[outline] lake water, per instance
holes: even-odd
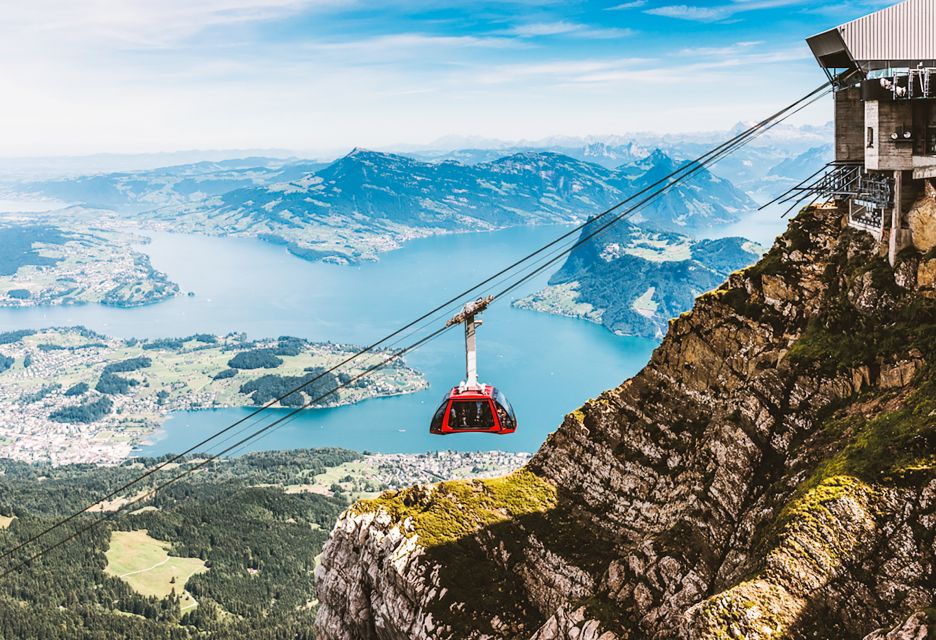
[[[152,263],[192,295],[141,308],[120,310],[97,305],[0,310],[0,326],[4,329],[80,325],[117,337],[164,337],[244,331],[252,338],[291,335],[317,340],[369,344],[562,233],[567,227],[526,227],[494,232],[440,236],[412,241],[402,249],[383,255],[379,262],[350,267],[307,262],[289,255],[283,248],[252,240],[157,233],[143,250],[151,255]],[[409,395],[368,400],[351,406],[306,411],[245,450],[332,446],[383,452],[422,452],[436,449],[535,451],[566,414],[603,390],[617,385],[644,366],[656,342],[615,336],[602,327],[587,322],[515,309],[502,299],[484,314],[484,326],[479,329],[479,370],[482,381],[495,384],[509,396],[517,411],[520,427],[512,436],[470,434],[442,437],[428,435],[428,422],[444,392],[464,377],[463,334],[453,329],[407,357],[407,363],[423,372],[431,384],[429,390]],[[248,413],[244,408],[175,413],[142,453],[152,455],[181,451]],[[548,272],[511,293],[516,299],[544,285]],[[268,421],[286,412],[272,411]]]
[[[795,211],[784,217],[788,205],[771,205],[761,210],[748,212],[736,223],[707,229],[695,232],[694,235],[701,238],[719,238],[731,236],[740,236],[759,243],[766,249],[770,248],[776,237],[785,231],[790,217],[795,216]]]

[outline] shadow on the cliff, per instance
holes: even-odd
[[[881,621],[843,616],[843,601],[835,597],[833,602],[823,596],[817,599],[811,599],[797,620],[788,631],[788,637],[792,640],[806,640],[814,638],[834,638],[838,640],[862,640],[873,630],[885,625]],[[849,602],[845,607],[846,612],[855,603]]]
[[[604,566],[601,561],[612,553],[613,543],[600,539],[562,507],[561,505],[551,510],[521,516],[488,526],[454,541],[427,547],[426,557],[439,567],[439,583],[447,592],[434,604],[433,619],[446,621],[457,632],[458,628],[528,638],[553,611],[542,611],[537,607],[545,605],[549,610],[577,596],[570,588],[589,583],[602,573]],[[530,595],[534,591],[537,603],[531,602]],[[569,572],[569,565],[578,568]]]

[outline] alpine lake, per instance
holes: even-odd
[[[95,305],[0,309],[0,325],[4,330],[81,325],[103,334],[129,338],[179,337],[199,333],[245,332],[251,339],[289,335],[320,341],[369,345],[566,231],[569,227],[543,226],[438,236],[411,241],[400,249],[383,254],[379,261],[350,266],[309,262],[291,255],[282,247],[250,239],[147,232],[152,241],[139,249],[150,255],[154,267],[168,274],[186,292],[168,301],[129,310]],[[456,327],[405,356],[408,364],[424,373],[431,387],[418,393],[367,400],[353,405],[305,410],[238,452],[331,446],[383,453],[417,453],[435,450],[476,450],[535,451],[571,410],[636,373],[646,362],[657,343],[650,339],[617,336],[595,323],[512,308],[509,302],[541,288],[559,264],[514,290],[483,313],[483,325],[478,331],[479,378],[504,390],[515,408],[520,426],[515,434],[503,436],[485,434],[429,435],[428,423],[443,395],[464,377],[464,334]],[[250,408],[174,412],[138,454],[151,455],[179,452],[249,414]],[[274,408],[258,427],[290,412]]]

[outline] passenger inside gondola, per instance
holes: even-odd
[[[493,396],[499,420],[501,430],[514,430],[516,427],[516,417],[512,406],[503,393],[498,388],[493,388]]]
[[[494,422],[492,413],[490,407],[490,403],[486,400],[480,401],[456,401],[452,403],[449,421],[450,427],[454,429],[489,429],[494,427]]]
[[[498,404],[497,403],[496,408],[498,419],[502,428],[508,429],[513,428],[513,424],[505,408]]]

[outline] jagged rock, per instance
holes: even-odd
[[[842,212],[826,207],[801,212],[763,260],[697,300],[693,311],[671,322],[667,336],[641,373],[569,414],[520,475],[483,483],[450,483],[392,494],[353,506],[337,524],[316,575],[320,604],[315,637],[325,640],[531,638],[535,640],[860,638],[905,638],[890,629],[932,605],[936,563],[936,373],[936,303],[901,285],[869,235],[842,225]]]
[[[916,375],[923,367],[925,363],[918,351],[914,350],[909,359],[898,362],[894,364],[886,364],[882,365],[880,373],[880,386],[884,389],[892,389],[905,387],[911,383]]]
[[[930,180],[925,180],[925,193],[916,202],[906,216],[910,227],[914,246],[920,251],[925,253],[936,247],[936,188]]]
[[[896,627],[888,631],[883,629],[874,632],[866,636],[864,640],[927,640],[931,626],[929,623],[929,616],[924,612],[918,612]]]
[[[917,279],[920,262],[918,255],[913,255],[909,257],[899,256],[898,260],[894,267],[894,275],[895,283],[900,287],[907,290],[913,290],[917,288]]]
[[[920,289],[929,290],[936,290],[936,258],[921,261],[918,268],[917,277],[917,285]]]

